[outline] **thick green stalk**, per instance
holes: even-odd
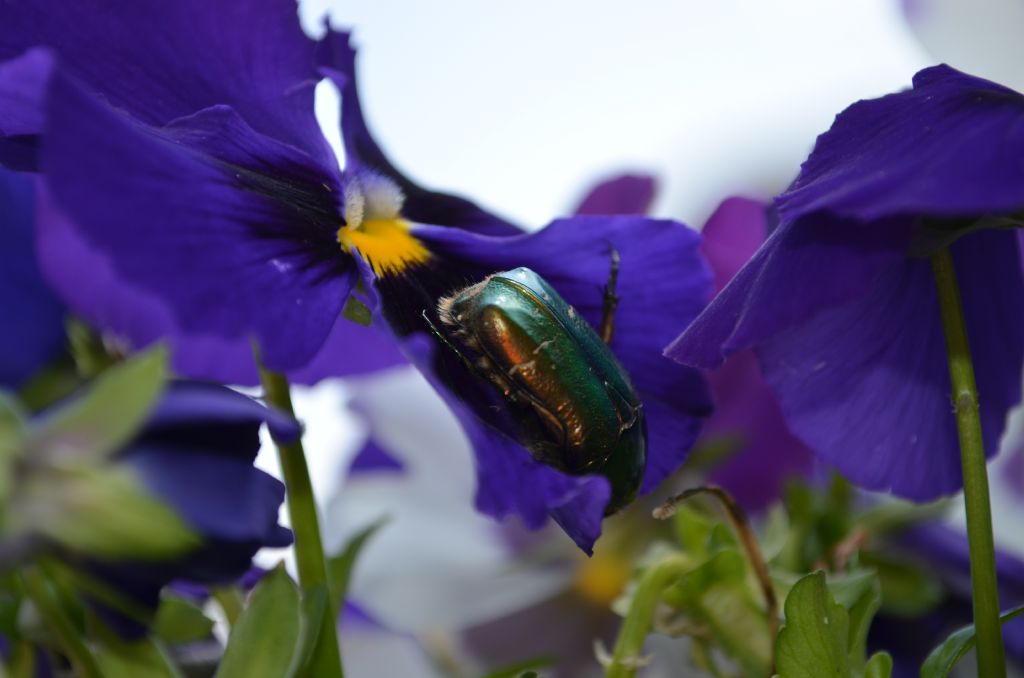
[[[652,627],[655,610],[666,588],[693,566],[692,561],[682,555],[672,555],[652,565],[643,573],[632,599],[628,613],[621,626],[610,663],[606,668],[606,678],[633,678],[640,667],[639,662],[644,642]]]
[[[973,600],[974,623],[976,630],[978,675],[990,678],[1006,677],[1005,656],[999,618],[1000,613],[995,565],[995,552],[985,454],[973,366],[953,260],[948,250],[944,248],[931,257],[946,342],[953,400],[958,426],[963,475]]]
[[[301,439],[293,442],[275,441],[287,490],[287,503],[294,535],[299,584],[304,594],[308,595],[316,589],[329,590],[329,582],[316,505]],[[339,611],[328,595],[328,608],[323,616],[321,629],[310,663],[309,674],[318,677],[331,678],[343,676],[336,626]],[[266,369],[259,361],[260,373],[267,403],[294,416],[289,385],[285,376]]]
[[[96,659],[67,615],[54,595],[42,573],[33,567],[22,571],[22,580],[25,593],[32,602],[49,630],[53,633],[70,662],[76,675],[82,678],[102,678],[103,674]]]

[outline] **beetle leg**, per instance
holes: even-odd
[[[620,257],[618,251],[609,243],[611,262],[610,272],[607,284],[604,289],[603,316],[600,331],[600,336],[606,345],[610,345],[614,332],[614,316],[619,300],[616,294],[616,288],[620,265]]]

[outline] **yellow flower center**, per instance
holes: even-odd
[[[430,251],[411,233],[411,224],[400,217],[404,196],[399,187],[391,180],[383,176],[371,173],[364,173],[350,178],[344,188],[344,213],[346,225],[338,230],[337,239],[343,250],[350,255],[359,254],[370,265],[377,276],[401,274],[411,266],[424,263],[431,257]]]
[[[347,225],[338,230],[338,241],[345,253],[361,255],[370,265],[377,276],[401,274],[411,266],[424,263],[430,259],[431,254],[423,244],[410,233],[410,224],[402,219],[370,219],[354,227]]]

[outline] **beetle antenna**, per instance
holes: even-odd
[[[617,281],[620,267],[621,259],[617,250],[612,244],[608,243],[611,261],[609,278],[603,289],[603,315],[600,333],[602,339],[606,345],[610,345],[614,332],[614,317],[619,300],[616,291]]]

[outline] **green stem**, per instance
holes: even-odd
[[[294,537],[299,583],[304,594],[309,594],[317,588],[329,591],[329,580],[321,536],[316,504],[302,443],[300,439],[293,442],[275,441],[287,490],[287,502]],[[324,615],[318,639],[310,661],[310,675],[327,678],[343,676],[336,626],[338,611],[332,597],[328,595],[328,609]],[[257,358],[267,403],[294,417],[289,385],[286,377],[265,368]]]
[[[628,613],[621,627],[615,645],[611,662],[606,668],[606,678],[633,678],[638,670],[643,644],[652,626],[655,611],[665,589],[692,566],[691,560],[679,554],[667,557],[651,566],[643,573],[632,599]]]
[[[973,366],[953,260],[948,250],[944,248],[931,257],[945,336],[961,452],[973,598],[974,623],[976,630],[978,675],[994,678],[1006,677],[1005,657],[999,617],[1000,613],[995,565],[995,552],[985,454]]]
[[[102,678],[103,674],[95,657],[83,641],[81,635],[53,595],[48,583],[41,573],[33,567],[22,571],[22,580],[25,592],[37,610],[50,631],[55,635],[62,649],[70,661],[76,675],[82,678]]]

